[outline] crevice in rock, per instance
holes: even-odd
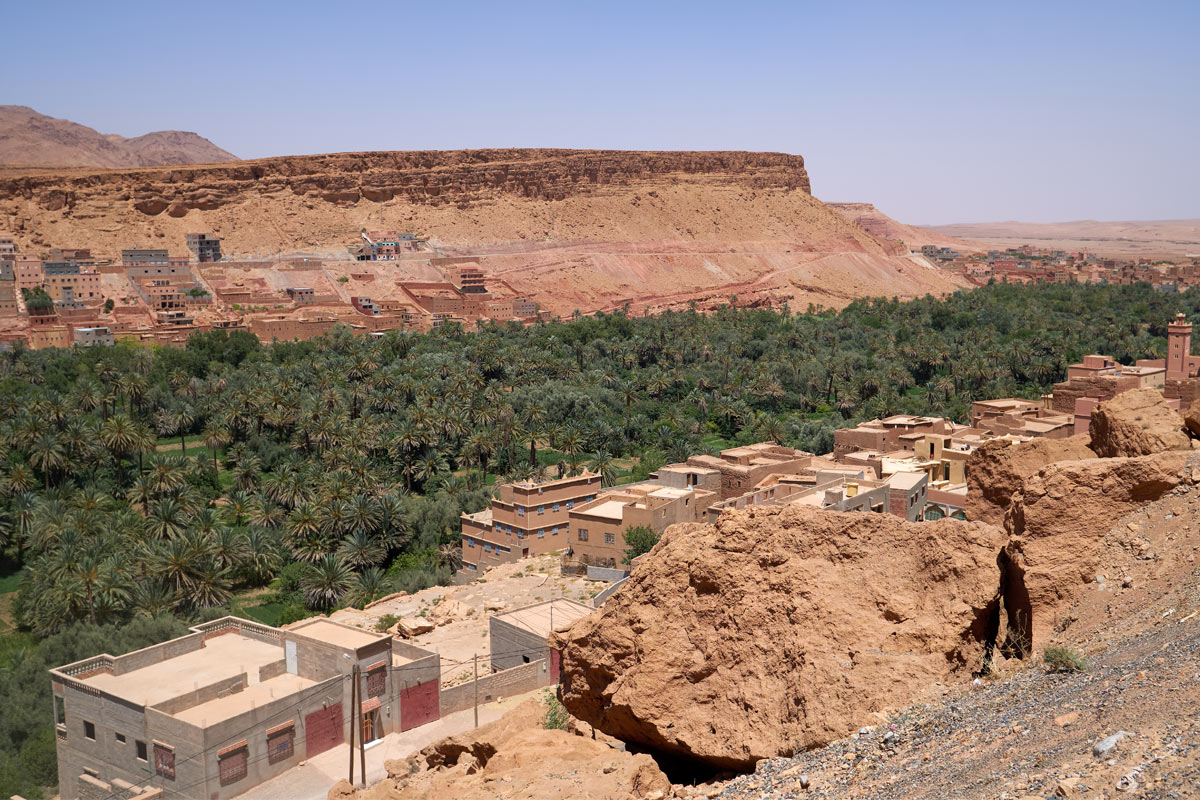
[[[1001,571],[1001,594],[1006,617],[1006,627],[1004,640],[1000,645],[1000,652],[1007,658],[1026,658],[1032,653],[1033,631],[1032,604],[1024,578],[1024,571],[1012,558],[1006,550],[1000,552],[998,563]]]

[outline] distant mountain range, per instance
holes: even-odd
[[[129,139],[113,134],[102,134],[91,128],[68,120],[54,118],[39,113],[29,107],[8,105],[0,107],[0,166],[34,166],[123,168],[198,163],[236,162],[237,157],[195,133],[175,130],[153,132]]]

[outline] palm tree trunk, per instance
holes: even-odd
[[[180,435],[182,455],[186,456],[186,446],[185,433],[181,428]]]

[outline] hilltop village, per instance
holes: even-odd
[[[378,335],[390,330],[428,331],[451,322],[471,327],[483,319],[526,324],[549,316],[533,300],[519,295],[501,279],[488,279],[479,257],[440,257],[425,239],[408,233],[364,230],[342,259],[299,254],[270,261],[242,261],[223,258],[220,239],[208,233],[187,234],[182,253],[160,248],[125,248],[118,256],[94,254],[88,249],[54,248],[45,254],[20,253],[12,235],[0,234],[0,346],[23,340],[30,348],[111,345],[118,339],[181,347],[193,332],[248,330],[265,342],[313,339],[342,324],[358,335]],[[428,280],[412,280],[414,272]]]

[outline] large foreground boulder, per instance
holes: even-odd
[[[598,610],[554,638],[562,654],[561,699],[571,713],[605,733],[663,754],[698,760],[716,768],[746,769],[762,758],[822,745],[874,720],[873,713],[906,704],[935,683],[980,667],[1001,581],[998,559],[1007,535],[995,526],[951,520],[912,524],[887,514],[825,512],[795,504],[725,513],[715,525],[673,525],[624,587]]]
[[[1062,621],[1059,617],[1103,568],[1100,560],[1105,537],[1119,518],[1160,498],[1182,484],[1193,485],[1200,482],[1200,453],[1175,451],[1146,456],[1087,460],[1052,464],[1026,480],[1020,492],[1014,495],[1005,523],[1012,536],[1006,548],[1006,606],[1009,650],[1024,654],[1042,648]]]
[[[361,800],[487,800],[494,798],[553,798],[565,800],[638,800],[663,796],[671,790],[671,783],[650,757],[617,750],[599,741],[544,726],[546,707],[537,700],[528,700],[493,723],[436,742],[405,761],[386,761],[389,778],[358,794]]]
[[[1013,494],[1019,491],[1025,479],[1049,464],[1060,461],[1096,458],[1095,454],[1088,446],[1089,439],[1085,434],[1058,439],[1039,438],[1025,443],[1015,443],[1011,440],[995,439],[987,441],[969,455],[966,464],[966,474],[968,486],[966,513],[967,518],[999,526],[1003,524],[1006,511]]]
[[[1183,416],[1186,429],[1193,437],[1200,438],[1200,398],[1192,403]]]
[[[1190,441],[1184,430],[1184,419],[1169,406],[1160,391],[1153,389],[1138,389],[1123,392],[1099,404],[1092,414],[1089,429],[1092,449],[1102,457],[1125,457],[1147,455],[1174,450],[1190,449]]]

